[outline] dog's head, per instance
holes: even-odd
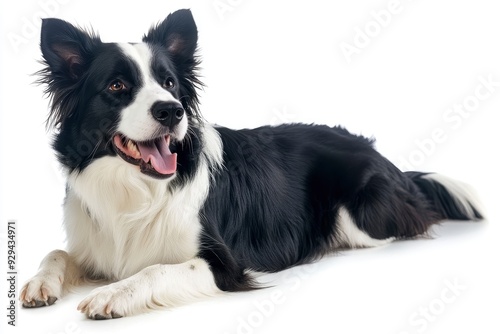
[[[177,169],[177,149],[186,140],[190,126],[200,118],[197,108],[198,100],[196,89],[201,83],[196,76],[198,61],[195,54],[197,43],[197,29],[190,10],[179,10],[169,15],[165,20],[149,30],[143,38],[143,43],[103,43],[97,35],[87,32],[59,19],[43,19],[41,35],[41,49],[46,67],[41,72],[41,83],[47,84],[46,92],[53,98],[48,122],[58,128],[54,144],[60,161],[72,171],[81,171],[94,160],[107,155],[120,156],[124,162],[139,166],[141,172],[155,178],[167,178],[175,174]]]

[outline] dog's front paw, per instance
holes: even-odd
[[[25,284],[21,291],[20,297],[23,307],[30,308],[53,305],[57,299],[61,298],[62,290],[62,279],[56,275],[52,274],[44,274],[42,273],[35,276]]]
[[[84,299],[78,306],[78,310],[85,314],[89,319],[99,320],[116,318],[120,318],[131,313],[133,306],[134,291],[129,285],[122,281],[98,288],[94,289],[87,298]]]

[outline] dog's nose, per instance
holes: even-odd
[[[160,122],[163,125],[170,127],[177,125],[182,119],[184,115],[184,110],[181,104],[176,102],[157,102],[151,107],[151,112],[154,118]]]

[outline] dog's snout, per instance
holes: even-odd
[[[151,112],[154,118],[162,124],[171,127],[177,125],[182,119],[184,115],[184,110],[181,104],[174,102],[157,102],[151,107]]]

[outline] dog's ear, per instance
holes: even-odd
[[[196,50],[198,35],[196,25],[191,12],[189,9],[182,9],[169,14],[165,20],[150,29],[148,33],[143,37],[143,41],[147,43],[160,45],[166,48],[169,53],[175,60],[188,59],[193,58]]]
[[[75,84],[79,83],[82,76],[88,68],[91,62],[96,49],[102,43],[98,37],[92,33],[88,33],[62,20],[56,19],[43,19],[41,31],[41,42],[40,44],[45,66],[43,69],[37,72],[39,76],[38,83],[47,85],[45,92],[51,96],[51,111],[47,120],[47,126],[54,125],[59,126],[75,112],[78,101],[77,95],[73,93]]]
[[[90,62],[94,50],[101,42],[98,36],[92,33],[88,33],[75,27],[66,21],[51,18],[53,19],[43,19],[41,31],[41,50],[45,61],[52,75],[60,78],[69,79],[73,81],[79,79]]]
[[[168,15],[166,19],[157,25],[151,28],[147,34],[143,37],[143,42],[150,44],[168,52],[168,56],[173,60],[180,75],[178,78],[180,89],[180,95],[183,97],[181,102],[188,114],[201,119],[198,109],[198,105],[199,101],[196,89],[204,85],[198,78],[197,72],[200,61],[196,54],[198,35],[196,24],[189,9],[182,9]]]

